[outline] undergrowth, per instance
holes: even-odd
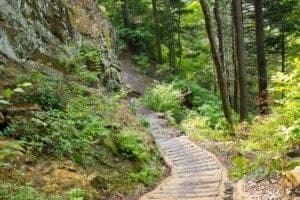
[[[0,145],[0,171],[2,175],[12,166],[19,168],[21,163],[14,162],[13,156],[23,156],[35,163],[44,158],[51,158],[61,160],[69,160],[77,163],[84,168],[93,169],[104,172],[103,176],[107,185],[105,195],[116,192],[124,194],[128,194],[139,185],[147,186],[155,183],[163,173],[159,155],[149,136],[145,133],[143,128],[149,125],[146,120],[139,121],[131,112],[125,100],[127,93],[123,90],[109,94],[102,92],[94,92],[87,87],[93,87],[99,83],[100,63],[98,50],[88,45],[82,44],[79,49],[75,44],[62,47],[59,51],[61,63],[72,76],[67,80],[60,78],[50,77],[37,72],[22,76],[16,81],[21,84],[25,82],[32,85],[25,91],[10,99],[11,103],[20,105],[37,104],[42,110],[29,112],[24,115],[13,115],[4,131],[0,133],[1,138],[17,141],[13,147]],[[84,190],[72,188],[64,194],[57,194],[57,198],[48,194],[58,191],[48,191],[44,194],[38,194],[44,190],[36,190],[31,186],[25,183],[19,184],[10,181],[11,177],[8,173],[7,176],[0,176],[0,196],[7,199],[58,199],[59,196],[65,199],[84,199]],[[27,197],[23,197],[26,191]]]
[[[246,176],[265,176],[275,172],[280,173],[285,170],[294,168],[295,166],[300,165],[300,161],[296,159],[292,159],[287,157],[288,152],[294,149],[299,149],[300,133],[300,103],[299,99],[300,95],[299,85],[300,79],[300,61],[296,59],[295,62],[295,70],[289,75],[278,73],[272,77],[272,81],[273,87],[270,89],[274,98],[279,97],[279,100],[275,100],[275,104],[271,115],[267,117],[260,117],[249,127],[248,136],[237,141],[236,148],[241,148],[241,153],[242,154],[232,159],[233,167],[231,170],[231,175],[236,178],[240,178]],[[284,98],[280,98],[280,97],[284,91]]]

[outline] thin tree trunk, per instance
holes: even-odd
[[[232,0],[233,10],[233,16],[235,29],[235,33],[236,39],[235,37],[236,47],[236,52],[238,68],[239,91],[239,103],[240,109],[239,107],[240,115],[240,121],[244,121],[247,120],[248,114],[248,97],[247,80],[246,76],[247,76],[246,70],[245,53],[244,41],[243,30],[243,26],[242,19],[243,21],[241,5],[241,0]]]
[[[285,70],[285,52],[286,54],[285,50],[286,52],[285,47],[285,33],[284,26],[284,22],[282,19],[282,23],[281,38],[281,47],[282,49],[281,54],[282,68],[281,70],[284,74]]]
[[[215,0],[214,5],[214,15],[216,20],[217,28],[217,33],[218,39],[219,49],[222,65],[224,71],[226,71],[225,68],[225,60],[224,47],[223,32],[222,25],[222,21],[219,12],[219,1],[221,0]]]
[[[219,90],[220,90],[220,94],[222,102],[223,111],[226,119],[231,127],[232,129],[232,119],[230,106],[229,101],[227,88],[226,83],[223,72],[222,65],[221,57],[218,50],[215,34],[213,30],[213,25],[209,8],[208,2],[205,0],[199,0],[205,19],[205,24],[211,48],[212,55],[216,70],[217,74]]]
[[[167,21],[168,19],[169,41],[169,65],[174,69],[172,70],[176,71],[176,60],[175,41],[174,28],[173,17],[171,11],[171,5],[170,0],[165,0],[166,4],[166,9],[168,18]]]
[[[129,21],[128,8],[128,0],[122,0],[122,6],[121,6],[123,21],[124,25],[126,28],[130,28],[131,26],[130,19]]]
[[[179,58],[178,69],[180,69],[182,62],[182,50],[181,35],[181,9],[179,5],[178,18],[178,26],[177,24],[178,28],[178,44]]]
[[[236,55],[236,51],[235,32],[233,24],[232,26],[232,57],[232,61],[234,72],[234,77],[233,100],[233,108],[235,111],[235,112],[239,113],[239,96],[238,98],[239,93],[239,89],[238,84],[239,86],[238,79],[238,69]]]
[[[216,22],[217,28],[217,32],[218,42],[220,58],[221,58],[222,68],[225,75],[224,77],[225,79],[228,92],[229,103],[231,104],[230,99],[230,89],[229,74],[228,69],[226,65],[225,59],[224,42],[223,33],[222,20],[220,14],[220,8],[219,1],[221,0],[215,0],[214,3],[214,14]]]
[[[285,71],[285,56],[286,52],[285,45],[285,35],[284,24],[284,20],[282,20],[281,36],[281,66],[282,64],[281,68],[281,72],[284,73]],[[284,98],[284,91],[282,91],[282,98]]]
[[[157,0],[152,0],[152,6],[153,14],[154,26],[156,38],[157,57],[158,63],[162,64],[163,62],[162,50],[161,45],[161,36],[159,26],[159,22],[157,8]]]
[[[130,29],[132,28],[132,26],[129,15],[128,0],[122,0],[121,10],[124,26],[125,28]],[[126,37],[124,38],[126,42],[129,49],[135,51],[135,46],[133,42],[132,42],[128,36],[124,36]]]
[[[263,116],[264,115],[268,114],[268,104],[267,97],[268,99],[267,82],[266,61],[265,55],[264,44],[264,35],[263,14],[263,0],[255,0],[255,10],[256,28],[256,32],[257,62],[258,75],[259,95],[259,102],[260,112]]]

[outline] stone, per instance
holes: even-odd
[[[46,0],[22,1],[0,0],[0,18],[5,20],[0,25],[0,54],[5,58],[4,61],[13,61],[13,63],[17,63],[18,67],[31,71],[33,70],[50,75],[57,75],[61,76],[64,74],[59,70],[54,70],[62,67],[57,59],[57,46],[65,44],[68,41],[80,38],[89,41],[98,41],[100,45],[101,57],[102,65],[98,67],[102,72],[104,84],[109,88],[113,90],[118,90],[121,84],[120,75],[120,66],[117,61],[116,48],[117,35],[111,24],[105,20],[102,14],[97,7],[95,1],[91,0],[80,1]],[[9,71],[16,66],[9,65]]]
[[[35,176],[32,177],[30,183],[32,186],[43,187],[46,183],[45,179],[43,178],[45,177],[35,175]]]
[[[250,200],[251,198],[245,191],[245,184],[246,184],[245,180],[241,180],[239,181],[238,181],[234,188],[233,195],[233,200]]]
[[[96,188],[99,189],[106,190],[108,189],[108,185],[106,179],[100,175],[96,172],[94,172],[90,174],[87,179],[90,184],[91,185]]]
[[[42,110],[38,104],[32,103],[28,103],[26,104],[19,104],[6,107],[2,109],[2,111],[9,114],[20,113],[28,112],[33,111],[42,111]]]
[[[300,187],[300,166],[298,166],[292,170],[287,171],[284,175],[283,180],[282,178],[281,184],[284,189],[294,190]]]

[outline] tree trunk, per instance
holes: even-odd
[[[238,70],[239,92],[239,103],[240,109],[239,107],[240,115],[240,121],[244,121],[247,120],[248,114],[248,95],[247,84],[247,80],[246,76],[247,76],[246,70],[245,53],[244,41],[243,30],[243,26],[242,19],[243,21],[241,5],[241,0],[232,0],[233,12],[233,23],[235,27],[234,30],[235,30],[236,56],[238,66]]]
[[[158,63],[162,64],[163,62],[162,50],[161,45],[161,36],[159,26],[159,22],[157,8],[157,0],[152,0],[152,7],[153,15],[154,25],[156,40],[157,56]]]
[[[256,42],[257,52],[256,50],[257,56],[257,63],[258,75],[259,95],[259,104],[260,112],[263,116],[264,115],[268,114],[268,102],[267,97],[268,99],[267,82],[266,61],[265,55],[264,44],[264,35],[263,14],[263,0],[255,0],[255,10],[256,30]]]
[[[284,74],[285,70],[285,50],[286,52],[285,47],[285,35],[284,24],[284,20],[282,20],[281,36],[281,49],[282,47],[281,52],[281,56],[282,60],[281,58],[282,64],[282,68],[281,70]]]
[[[214,15],[216,20],[217,28],[218,43],[219,45],[219,51],[221,59],[223,70],[226,71],[225,68],[225,60],[224,47],[223,32],[222,25],[222,21],[219,12],[219,1],[221,0],[215,0],[214,5]]]
[[[122,0],[122,4],[121,8],[122,12],[123,21],[125,28],[130,28],[131,26],[130,19],[129,21],[128,8],[128,0]]]
[[[238,73],[238,69],[236,57],[236,53],[235,30],[234,25],[232,25],[232,61],[234,72],[234,80],[233,97],[233,108],[236,113],[239,113],[239,92]],[[233,14],[232,15],[233,17]]]
[[[217,38],[214,36],[216,36],[213,30],[213,25],[210,13],[209,8],[208,2],[205,0],[199,0],[205,19],[205,24],[211,48],[212,55],[216,70],[217,74],[219,90],[220,90],[220,94],[222,102],[223,111],[226,119],[231,127],[232,129],[232,121],[231,110],[229,102],[228,93],[223,71],[222,66],[221,56],[220,56],[215,38]]]
[[[122,0],[121,9],[122,16],[124,25],[125,28],[130,29],[132,28],[132,26],[129,15],[128,0]],[[126,35],[124,38],[126,42],[129,49],[133,51],[137,51],[136,50],[134,42],[132,42],[130,38]]]
[[[182,62],[182,50],[181,35],[181,9],[179,5],[178,18],[178,22],[177,26],[178,30],[178,46],[179,58],[178,69],[180,69]]]
[[[219,1],[221,0],[215,0],[214,5],[214,14],[216,22],[217,28],[218,46],[220,56],[222,65],[222,68],[225,75],[224,78],[225,79],[228,93],[229,102],[231,105],[230,98],[230,88],[229,73],[228,69],[226,65],[225,58],[224,44],[223,31],[222,22],[220,14],[220,8]]]
[[[168,43],[169,51],[169,65],[174,69],[172,70],[176,71],[176,57],[175,44],[175,40],[174,27],[173,18],[171,10],[171,4],[170,0],[165,0],[166,6],[166,10],[168,18],[168,22],[169,40],[169,45]]]

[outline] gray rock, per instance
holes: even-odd
[[[99,42],[100,56],[102,62],[99,68],[101,72],[103,83],[110,89],[115,90],[120,88],[119,63],[117,63],[116,50],[116,34],[109,22],[105,20],[93,0],[84,0],[86,6],[82,6],[82,2],[73,0],[66,1],[62,0],[0,0],[0,55],[3,55],[5,59],[12,61],[28,71],[34,70],[54,76],[57,74],[61,76],[60,72],[53,68],[61,68],[60,64],[57,59],[57,47],[66,43],[71,39],[89,40],[93,42]]]

